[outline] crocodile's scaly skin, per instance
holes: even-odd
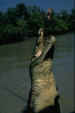
[[[33,109],[34,113],[37,113],[43,110],[43,109],[48,107],[49,106],[53,106],[55,103],[55,99],[58,94],[58,91],[56,89],[56,84],[52,70],[52,66],[53,58],[52,60],[48,54],[51,52],[51,48],[55,45],[56,40],[54,36],[49,37],[46,41],[45,39],[45,42],[41,41],[40,45],[39,43],[38,45],[36,49],[37,49],[37,53],[39,48],[40,49],[41,46],[42,54],[38,57],[33,57],[31,63],[30,67],[31,69],[32,82],[31,89],[31,96],[30,103],[29,103],[31,108]],[[44,44],[41,44],[42,43]]]

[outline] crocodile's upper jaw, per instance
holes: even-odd
[[[44,52],[46,52],[44,56],[44,59],[42,60],[45,60],[49,58],[53,58],[54,51],[54,47],[56,40],[57,39],[53,36],[51,36],[46,42],[46,46]]]

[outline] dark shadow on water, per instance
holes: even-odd
[[[69,113],[75,113],[75,111],[71,112]]]
[[[55,104],[56,105],[47,107],[39,112],[37,113],[61,113],[60,108],[59,101],[58,103],[59,96],[57,96],[55,100]],[[28,107],[26,111],[26,109],[21,112],[22,113],[35,113],[34,110]]]
[[[44,110],[39,112],[40,113],[58,113],[60,112],[55,112],[50,109],[55,109],[53,107],[49,107],[45,109]],[[27,111],[25,110],[24,110],[20,113],[35,113],[30,111],[32,110]],[[68,112],[71,113],[75,113],[75,112]]]

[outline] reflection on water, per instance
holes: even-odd
[[[35,41],[34,39],[30,39],[29,41],[27,40],[23,42],[19,43],[6,45],[0,46],[0,112],[3,113],[20,113],[26,104],[28,97],[28,95],[30,87],[29,69],[30,59],[31,59],[32,49],[34,45]],[[60,36],[57,37],[55,54],[54,63],[54,72],[57,85],[57,88],[58,86],[61,97],[61,106],[63,113],[68,113],[74,111],[74,106],[73,102],[74,96],[73,88],[74,80],[73,82],[74,77],[73,62],[73,51],[74,47],[73,42],[74,38],[73,34],[68,34]]]

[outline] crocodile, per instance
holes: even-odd
[[[53,61],[54,51],[55,47],[56,39],[55,37],[50,35],[51,36],[45,37],[47,38],[43,37],[42,39],[45,39],[43,40],[45,41],[41,40],[40,44],[39,43],[35,49],[36,52],[35,51],[31,61],[30,67],[31,83],[31,89],[28,102],[28,109],[27,113],[48,113],[46,112],[51,113],[60,113],[60,106],[58,101],[59,95],[59,93],[56,87],[56,82],[54,78],[53,69],[52,71],[53,67]],[[36,57],[35,53],[38,51],[40,47],[41,47],[42,54],[40,56]],[[41,43],[42,43],[43,43],[42,46],[39,45],[41,45]],[[41,35],[40,37],[41,39]]]

